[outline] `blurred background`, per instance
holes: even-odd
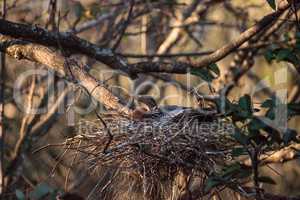
[[[266,0],[201,0],[197,1],[187,0],[146,0],[142,1],[96,0],[7,0],[7,20],[40,26],[54,31],[71,32],[97,45],[113,49],[128,59],[129,63],[144,61],[178,61],[193,62],[234,39],[264,16],[274,11]],[[92,122],[97,118],[90,107],[93,102],[86,93],[75,87],[71,89],[53,73],[42,73],[35,76],[29,74],[23,81],[24,73],[41,67],[28,61],[20,61],[7,57],[5,71],[5,84],[4,125],[6,134],[5,141],[5,166],[9,172],[9,190],[4,199],[15,199],[17,194],[28,195],[38,187],[37,193],[44,190],[53,192],[62,191],[76,192],[91,199],[101,199],[101,189],[109,183],[110,175],[117,169],[101,167],[97,170],[92,170],[81,162],[74,162],[74,157],[81,155],[66,151],[55,145],[63,142],[67,139],[78,134],[80,123]],[[151,95],[159,105],[178,105],[195,107],[199,105],[199,99],[195,99],[193,91],[203,95],[213,95],[230,83],[235,83],[228,96],[233,102],[245,94],[251,94],[255,107],[281,89],[286,90],[286,100],[290,102],[300,102],[299,77],[293,66],[286,62],[268,62],[265,55],[275,45],[287,45],[279,41],[292,41],[295,37],[295,20],[293,15],[284,15],[277,23],[284,22],[269,37],[262,41],[257,38],[249,42],[251,49],[234,52],[217,63],[220,69],[220,75],[209,83],[201,77],[193,75],[163,74],[140,74],[139,78],[133,80],[95,60],[81,55],[71,55],[90,66],[90,73],[96,78],[104,82],[115,92],[129,101],[131,96],[142,95]],[[292,195],[300,195],[299,169],[299,159],[283,163],[262,167],[262,172],[273,177],[277,184],[273,185],[265,184],[263,187],[275,194]],[[46,112],[35,115],[23,112],[28,108],[48,108]],[[299,130],[299,117],[293,117],[288,122],[288,127]],[[21,92],[20,101],[16,102],[14,95],[16,90]],[[236,73],[241,67],[246,72],[238,78]],[[100,108],[100,104],[93,107]],[[129,10],[133,6],[131,14]]]

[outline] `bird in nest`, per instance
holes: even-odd
[[[177,121],[178,118],[189,117],[193,116],[196,117],[201,118],[202,122],[203,120],[207,121],[211,121],[215,118],[217,114],[217,110],[197,108],[199,109],[188,107],[173,105],[168,105],[159,107],[156,103],[156,102],[151,96],[147,96],[143,95],[144,96],[138,96],[137,100],[138,100],[140,105],[135,108],[132,114],[132,118],[133,120],[137,120],[154,119],[160,121]]]

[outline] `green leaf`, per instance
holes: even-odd
[[[246,155],[247,153],[245,149],[240,147],[232,149],[231,153],[233,157],[237,157],[242,155]]]
[[[232,112],[233,110],[233,105],[227,97],[221,97],[223,98],[218,98],[216,102],[219,112],[221,112],[225,115],[226,115]]]
[[[211,74],[211,72],[204,68],[192,68],[191,70],[191,74],[198,76],[203,80],[207,82],[211,82],[215,77]]]
[[[15,194],[18,200],[26,200],[26,198],[24,194],[21,190],[17,189],[16,188]]]
[[[214,64],[210,64],[208,67],[208,69],[212,71],[218,76],[220,76],[220,72],[219,68],[217,64],[213,63]]]
[[[252,174],[252,169],[250,168],[245,168],[247,169],[242,169],[238,175],[237,174],[237,178],[242,179],[250,177]]]
[[[241,144],[246,145],[248,142],[248,137],[242,133],[239,131],[241,130],[235,129],[235,134],[234,132],[233,138]]]
[[[268,99],[264,101],[261,105],[261,107],[266,108],[273,108],[275,105],[275,103],[273,99]]]
[[[276,58],[279,62],[280,61],[284,60],[289,57],[289,55],[293,52],[291,50],[287,49],[280,49],[276,54]]]
[[[290,142],[295,141],[297,142],[297,132],[295,130],[291,129],[287,129],[283,134],[283,138],[282,138],[285,145],[288,145]]]
[[[277,183],[271,178],[266,176],[262,176],[258,178],[258,181],[264,183],[275,185]]]
[[[231,165],[227,166],[224,170],[223,175],[222,173],[223,178],[225,176],[230,176],[231,178],[231,175],[236,174],[240,171],[241,167],[242,166],[238,163],[234,163]]]
[[[270,108],[266,113],[265,116],[270,119],[273,120],[275,119],[275,109],[274,108]]]
[[[78,1],[76,1],[73,6],[74,11],[75,13],[75,17],[76,15],[77,19],[81,18],[84,14],[85,10],[81,3]]]
[[[288,116],[290,117],[295,116],[300,114],[300,104],[298,103],[290,103],[287,105],[288,109]]]
[[[269,62],[270,63],[274,58],[275,60],[275,56],[272,50],[268,49],[270,50],[267,50],[264,55],[264,56],[268,63]]]
[[[267,2],[272,9],[275,10],[276,10],[276,1],[274,0],[267,0]]]
[[[294,49],[294,50],[287,48],[277,48],[272,50],[270,49],[265,52],[265,58],[269,63],[276,58],[277,62],[284,61],[289,62],[295,65],[298,65],[299,61],[300,62],[298,57],[296,54],[297,49],[299,49],[299,43],[297,48],[297,46]],[[295,44],[297,45],[297,43]]]
[[[247,95],[245,95],[239,99],[239,105],[242,109],[250,111],[252,111],[251,97],[250,96],[246,94]]]
[[[211,190],[213,188],[221,184],[223,182],[217,177],[209,177],[206,182],[205,185],[205,189],[204,187],[205,192],[207,192]]]
[[[244,94],[244,96],[240,98],[238,103],[240,108],[242,109],[238,111],[237,115],[243,118],[248,118],[252,116],[252,107],[251,98],[250,96],[246,94],[245,96]]]
[[[255,118],[253,119],[252,119],[248,125],[248,129],[251,131],[257,131],[266,127],[266,126],[262,121]]]
[[[36,200],[45,199],[43,198],[54,190],[45,183],[39,183],[41,184],[37,185],[35,189],[31,192],[30,193],[29,195],[31,200]]]

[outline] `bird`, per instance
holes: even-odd
[[[146,112],[147,114],[148,110],[146,108],[142,107],[136,107],[133,111],[131,115],[131,118],[134,120],[142,120],[144,117]]]
[[[217,112],[217,111],[209,109],[196,108],[174,105],[170,105],[158,106],[154,98],[148,95],[140,95],[135,99],[137,99],[139,104],[133,111],[131,116],[133,120],[153,119],[159,121],[168,123],[168,122],[178,120],[188,116],[193,117],[201,118],[202,121],[211,121],[213,116],[218,113]]]
[[[157,108],[157,104],[154,98],[148,95],[139,95],[138,97],[137,95],[137,100],[141,105],[145,107],[149,110],[155,110]]]
[[[145,115],[144,114],[148,112],[150,112],[157,109],[157,105],[156,102],[153,97],[152,97],[148,95],[138,95],[136,98],[137,102],[138,100],[138,105],[133,111],[131,115],[131,118],[135,120],[141,120],[143,119]]]

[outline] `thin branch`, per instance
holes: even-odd
[[[184,57],[193,57],[204,56],[212,54],[215,51],[213,50],[206,50],[208,51],[196,52],[189,52],[173,53],[153,54],[145,54],[125,53],[118,53],[118,55],[129,58],[154,58],[156,57],[161,58],[165,58]],[[269,46],[273,44],[287,44],[287,42],[288,41],[267,41],[269,42],[263,41],[262,41],[257,42],[257,43],[245,46],[239,47],[241,48],[236,49],[236,51],[245,51],[262,48]],[[292,40],[288,42],[288,44],[295,44],[296,40]]]
[[[57,113],[57,112],[60,107],[64,102],[69,93],[72,89],[72,87],[66,87],[59,95],[56,99],[56,101],[55,102],[47,112],[47,113],[42,116],[36,123],[32,124],[29,125],[30,129],[27,131],[29,131],[33,138],[40,137],[44,134],[43,133],[47,132],[51,126],[56,120],[55,120]]]
[[[92,28],[97,26],[101,24],[104,20],[108,19],[114,15],[114,13],[110,12],[112,13],[106,13],[102,15],[97,17],[97,18],[84,23],[80,26],[74,29],[71,29],[67,32],[70,32],[74,34],[78,34]]]
[[[212,63],[214,63],[222,59],[237,49],[243,44],[254,36],[261,32],[267,28],[287,9],[291,6],[286,2],[280,6],[278,10],[264,17],[256,24],[250,28],[245,31],[233,41],[227,44],[210,54],[202,58],[197,62],[193,64],[183,63],[175,62],[177,63],[163,63],[159,62],[147,63],[143,62],[137,63],[133,65],[134,70],[138,73],[147,72],[145,73],[151,72],[155,72],[178,73],[187,73],[188,68],[200,68],[205,67]]]
[[[259,158],[260,163],[259,164],[260,166],[265,165],[272,163],[281,163],[292,160],[298,157],[299,157],[298,153],[300,150],[300,144],[291,144],[291,145],[275,151],[271,151],[260,155]],[[247,166],[251,166],[252,164],[250,159],[248,159],[242,162]]]
[[[124,22],[121,28],[121,30],[119,36],[116,41],[112,48],[113,51],[115,51],[119,45],[123,37],[126,30],[130,23],[133,11],[133,8],[135,4],[135,1],[133,0],[130,1],[130,6],[127,18]]]
[[[198,62],[194,64],[194,67],[199,68],[207,66],[212,63],[216,62],[222,59],[239,47],[244,43],[249,40],[254,36],[259,33],[263,30],[269,27],[269,25],[281,15],[284,11],[290,7],[289,3],[285,1],[285,4],[282,4],[280,8],[276,11],[264,17],[256,24],[250,28],[245,31],[239,36],[231,42],[218,49],[218,50],[211,54],[205,57],[201,58]]]
[[[36,88],[36,79],[35,75],[32,79],[32,83],[31,84],[29,93],[27,97],[27,103],[26,107],[25,116],[23,117],[21,127],[19,133],[19,137],[15,146],[15,148],[13,154],[13,160],[21,154],[23,144],[25,141],[26,140],[28,131],[27,132],[28,126],[28,125],[31,121],[33,119],[29,113],[32,108],[35,86]]]

